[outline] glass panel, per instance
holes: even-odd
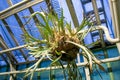
[[[0,32],[2,37],[6,43],[9,48],[10,46],[10,48],[14,46],[14,42],[11,38],[9,33],[2,22],[1,20],[0,23],[0,27],[1,25],[0,29],[1,31]]]
[[[116,61],[118,62],[111,62],[113,75],[114,76],[114,80],[119,80],[120,78],[120,61]]]
[[[93,10],[93,8],[92,3],[88,3],[84,5],[85,7],[85,12],[88,12]]]
[[[7,0],[0,0],[0,11],[1,11],[9,7],[8,2],[7,4]],[[3,4],[4,4],[4,5],[3,6]]]
[[[109,74],[101,70],[100,70],[98,66],[96,66],[96,69],[94,64],[93,72],[91,74],[91,80],[103,80],[101,79],[107,80],[111,80]],[[101,64],[105,69],[107,72],[107,65],[105,64]]]
[[[8,25],[6,26],[9,26],[14,35],[17,40],[19,44],[23,44],[22,35],[23,33],[18,23],[13,15],[5,19],[7,21]]]
[[[29,12],[29,9],[26,9],[18,13],[19,16],[23,24],[26,24],[24,27],[25,27],[25,28],[31,36],[31,35],[35,37],[38,38],[39,34],[38,30],[37,29],[34,21],[32,18],[29,22],[28,22],[28,20],[30,16],[32,14]],[[22,42],[24,42],[22,41]],[[28,23],[27,22],[28,22]],[[27,24],[26,23],[27,23]]]
[[[80,0],[72,0],[73,5],[76,13],[79,24],[81,24],[83,17],[83,11],[82,6]]]
[[[108,25],[109,31],[111,35],[111,37],[114,37],[114,27],[112,25],[114,24],[112,22],[110,9],[108,0],[102,0],[103,2],[105,11],[107,23]]]
[[[110,63],[111,67],[107,67],[107,65],[106,64],[102,64],[103,67],[104,65],[104,67],[107,72],[107,73],[103,71],[101,71],[97,66],[97,70],[94,69],[92,75],[91,76],[92,80],[101,80],[102,79],[107,80],[111,80],[111,79],[115,80],[119,80],[120,78],[119,73],[120,75],[120,66],[119,68],[120,64],[120,61],[115,61],[117,62],[112,62]]]
[[[20,45],[23,44],[22,36],[22,32],[19,26],[19,25],[16,20],[14,16],[9,16],[11,17],[6,18],[7,24],[9,24],[4,26],[8,26],[12,32],[12,34],[9,34],[11,33],[6,30],[7,28],[4,27],[3,29],[5,29],[4,32],[7,36],[7,40],[9,40],[8,45],[10,42],[10,47],[16,47],[16,43],[14,41],[11,36],[12,36],[13,33],[13,35],[17,41],[19,45],[20,43]],[[13,53],[16,57],[18,61],[23,62],[25,61],[19,50],[14,50],[16,51],[12,51]]]
[[[24,1],[22,0],[11,0],[13,4],[19,3],[20,1]]]
[[[111,48],[108,48],[107,51],[108,53],[108,57],[111,58],[119,56],[119,52],[117,48],[115,47]]]
[[[37,11],[41,11],[41,9],[44,10],[48,11],[46,10],[48,9],[46,4],[45,1],[42,1],[42,2],[33,6],[32,7],[35,12]]]

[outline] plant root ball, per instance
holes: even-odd
[[[55,54],[55,50],[56,51],[62,54],[61,60],[64,61],[72,61],[72,60],[76,59],[77,55],[78,51],[79,53],[79,48],[73,44],[65,42],[69,40],[70,41],[72,41],[76,43],[79,43],[79,40],[77,39],[66,37],[64,37],[60,39],[58,43],[58,47],[53,50],[53,52],[58,58],[60,56],[56,54]]]

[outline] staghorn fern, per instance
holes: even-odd
[[[28,45],[27,49],[31,51],[28,53],[34,56],[35,57],[40,59],[33,65],[27,69],[26,68],[26,72],[25,77],[26,77],[31,74],[31,80],[33,80],[32,79],[34,72],[42,60],[46,58],[46,56],[49,60],[53,61],[52,62],[50,66],[61,66],[63,70],[63,75],[64,73],[65,80],[67,79],[66,74],[67,72],[68,79],[71,80],[81,80],[81,75],[77,66],[75,62],[76,56],[77,58],[77,53],[79,53],[79,49],[83,50],[81,52],[83,55],[87,60],[89,64],[90,71],[92,72],[92,65],[94,61],[100,68],[100,69],[104,70],[104,68],[100,65],[100,61],[97,59],[96,58],[93,54],[83,42],[84,39],[89,32],[90,32],[91,28],[91,27],[87,30],[82,33],[78,33],[86,26],[89,25],[89,26],[93,24],[85,18],[84,19],[79,27],[72,29],[71,24],[68,23],[64,21],[63,11],[60,18],[58,18],[57,14],[53,15],[50,13],[36,12],[31,15],[30,19],[35,16],[38,15],[42,18],[43,22],[39,22],[41,23],[37,26],[41,35],[42,39],[40,40],[33,37],[27,33],[27,30],[25,33],[24,38],[26,42],[26,43],[37,42],[39,43],[35,45]],[[62,62],[66,62],[67,64],[67,69],[65,69]],[[96,43],[89,44],[93,46],[94,45],[99,42],[94,42]],[[51,73],[50,71],[50,80],[52,80]],[[31,70],[33,71],[30,71]]]

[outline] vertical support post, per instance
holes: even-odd
[[[110,62],[109,62],[107,63],[106,63],[109,74],[110,78],[110,80],[115,80],[114,77],[113,73],[112,72],[112,68]],[[104,50],[105,58],[108,58],[108,55],[107,50]]]
[[[120,21],[119,23],[120,19],[120,15],[119,17],[120,12],[120,8],[118,7],[120,7],[119,2],[120,4],[120,0],[109,0],[110,9],[112,18],[112,20],[114,28],[115,37],[116,37],[120,39]],[[120,54],[120,43],[118,43],[116,44],[119,52]]]
[[[9,61],[10,65],[10,71],[16,71],[16,66],[14,65],[10,62]],[[9,80],[15,80],[16,76],[16,74],[11,74]]]
[[[37,72],[37,79],[40,80],[41,80],[41,72],[39,72],[41,71]],[[39,68],[42,66],[39,64],[38,67]]]
[[[96,0],[92,0],[92,3],[95,15],[96,19],[98,25],[102,24],[101,23],[98,10]],[[99,30],[100,36],[101,41],[102,49],[105,55],[105,58],[108,58],[108,54],[105,48],[105,45],[103,35],[103,31],[101,30]],[[114,77],[112,72],[109,72],[110,78],[112,80],[114,80]],[[111,69],[111,64],[109,63],[107,63],[108,70],[110,67]]]
[[[101,23],[98,10],[96,0],[92,0],[92,4],[93,6],[94,12],[96,19],[97,25],[100,25]],[[105,47],[103,35],[103,31],[101,30],[99,30],[101,42],[103,49]]]
[[[80,62],[80,54],[78,52],[77,56],[77,60],[79,64]]]
[[[86,80],[91,80],[89,68],[86,66],[85,67]],[[84,56],[84,62],[87,62],[87,60]]]
[[[90,72],[87,66],[85,66],[85,70],[86,80],[91,80],[90,76]],[[78,64],[82,63],[80,61],[80,54],[78,52],[77,56]],[[86,58],[84,57],[83,56],[84,62],[87,62]]]

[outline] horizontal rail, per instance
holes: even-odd
[[[24,0],[20,2],[6,9],[2,11],[0,11],[0,15],[2,15],[7,12],[8,12],[13,9],[15,9],[15,8],[27,3],[28,2],[32,1],[30,0]]]
[[[0,54],[11,51],[19,49],[24,48],[28,46],[28,44],[24,44],[26,45],[22,45],[17,47],[11,48],[4,50],[0,51]],[[30,43],[30,45],[35,45],[39,43],[35,42],[34,43]]]
[[[120,56],[116,57],[107,59],[100,60],[101,64],[102,63],[112,62],[120,60]],[[20,70],[22,71],[16,71],[8,72],[4,72],[0,73],[0,76],[3,75],[18,74],[27,72],[24,70]],[[41,71],[50,70],[50,67],[45,67],[47,68],[40,68],[35,70],[36,72]],[[81,62],[83,63],[77,63],[77,66],[85,66],[89,63],[85,62]],[[58,66],[56,67],[51,67],[51,69],[57,69],[62,68]],[[64,65],[65,68],[67,65]],[[31,70],[32,72],[32,69]]]

